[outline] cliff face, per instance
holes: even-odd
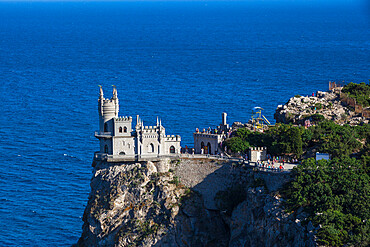
[[[91,183],[91,190],[88,203],[83,216],[83,233],[78,243],[79,246],[315,246],[312,230],[300,225],[298,217],[304,218],[304,214],[298,215],[290,215],[284,212],[278,193],[271,191],[289,179],[289,175],[269,174],[258,174],[252,170],[225,163],[195,160],[184,160],[180,161],[169,161],[114,165],[102,163],[96,165]],[[254,182],[267,180],[264,187],[250,187]],[[242,190],[235,190],[236,186]]]
[[[301,226],[300,221],[306,218],[304,214],[292,215],[285,213],[281,205],[282,199],[277,196],[272,196],[265,193],[263,187],[254,188],[250,188],[247,193],[247,198],[233,211],[230,224],[231,232],[231,237],[229,242],[229,246],[237,247],[240,246],[282,246],[290,247],[309,246],[316,246],[313,231],[312,225],[307,227]]]

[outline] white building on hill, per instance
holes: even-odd
[[[136,126],[132,130],[132,117],[118,117],[119,107],[119,103],[117,95],[117,91],[115,87],[113,87],[113,97],[109,99],[104,98],[103,90],[100,86],[100,96],[98,101],[99,119],[99,131],[95,132],[95,136],[100,140],[100,151],[95,153],[95,159],[100,160],[107,160],[108,162],[131,161],[154,159],[167,156],[173,156],[179,154],[181,149],[180,143],[182,138],[178,135],[166,135],[165,130],[157,116],[157,122],[156,126],[144,126],[143,122],[137,114]]]

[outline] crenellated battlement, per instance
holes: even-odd
[[[180,141],[181,139],[182,138],[178,135],[166,135],[165,138],[167,141]]]
[[[159,131],[159,128],[155,126],[144,126],[143,133],[155,133]]]
[[[125,116],[121,117],[115,118],[115,121],[132,121],[132,117],[130,116],[126,117],[128,116]]]
[[[253,151],[260,151],[267,150],[267,147],[251,147],[250,149]]]
[[[102,101],[102,103],[107,103],[107,104],[111,103],[114,104],[115,102],[115,100],[111,98],[112,99],[106,98],[105,97]]]

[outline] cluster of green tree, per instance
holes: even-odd
[[[234,134],[232,138],[227,139],[225,145],[234,153],[246,153],[249,147],[260,147],[264,146],[268,148],[268,152],[272,155],[293,154],[299,157],[302,153],[302,134],[304,131],[304,127],[297,127],[292,125],[282,124],[277,124],[271,127],[263,133],[251,131],[245,128],[241,128],[237,130]]]
[[[309,215],[306,224],[310,221],[318,228],[316,235],[320,244],[327,246],[370,246],[370,178],[365,168],[365,164],[361,160],[344,156],[328,161],[324,160],[316,161],[312,158],[303,161],[302,165],[298,166],[293,169],[292,173],[294,180],[288,184],[283,191],[288,209],[294,211],[302,207]]]
[[[370,129],[369,125],[357,126],[344,125],[342,126],[334,123],[334,122],[325,120],[321,122],[316,125],[304,130],[302,137],[305,149],[316,147],[317,151],[331,154],[333,158],[334,157],[338,157],[342,155],[350,155],[354,153],[358,153],[362,149],[366,148],[366,145],[362,145],[362,141],[369,141],[370,135]]]
[[[307,129],[303,127],[284,124],[276,124],[263,133],[251,131],[245,128],[238,129],[233,135],[233,137],[226,140],[225,145],[234,153],[246,153],[249,147],[259,147],[263,146],[267,147],[269,155],[289,155],[299,157],[309,150],[315,149],[317,151],[331,154],[332,157],[338,157],[341,155],[350,155],[354,153],[364,156],[369,156],[370,130],[369,125],[358,126],[342,125],[338,125],[331,121],[323,120]]]
[[[353,83],[352,82],[343,87],[342,92],[346,93],[348,96],[355,99],[357,103],[365,107],[370,106],[370,85],[363,82],[359,84]]]

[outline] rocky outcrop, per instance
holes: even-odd
[[[301,225],[299,220],[294,214],[290,215],[283,210],[282,203],[283,199],[278,196],[273,196],[266,194],[263,187],[249,188],[247,192],[247,198],[236,207],[232,214],[230,226],[230,236],[229,247],[250,246],[266,246],[283,247],[316,246],[313,232],[310,226],[306,227]],[[298,215],[298,218],[306,217],[303,215]]]
[[[88,204],[85,210],[83,218],[84,223],[82,235],[77,245],[82,246],[315,246],[313,239],[313,232],[309,233],[305,226],[301,226],[297,217],[305,217],[286,213],[279,195],[275,190],[290,179],[288,173],[268,173],[258,172],[247,166],[219,161],[203,159],[195,160],[183,160],[121,164],[96,163],[92,180]],[[255,185],[263,183],[264,187],[255,188]],[[235,194],[235,187],[241,189]],[[225,209],[219,205],[228,205]]]
[[[281,123],[289,123],[304,124],[303,121],[310,118],[313,114],[318,114],[322,115],[325,119],[332,120],[339,124],[346,124],[356,125],[364,123],[366,124],[369,123],[369,119],[367,119],[359,114],[356,114],[353,109],[348,107],[340,101],[338,93],[332,91],[326,92],[317,91],[316,96],[309,96],[305,97],[297,95],[289,99],[289,100],[286,104],[278,106],[274,115],[276,122]]]

